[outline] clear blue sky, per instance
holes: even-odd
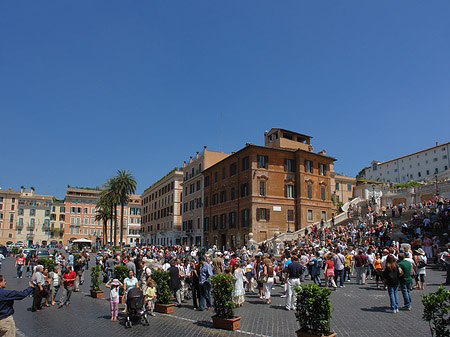
[[[397,0],[379,1],[249,1],[174,0],[146,1],[1,1],[0,6],[0,121],[1,128],[0,187],[34,186],[39,193],[63,197],[67,185],[99,186],[119,169],[130,170],[137,179],[139,193],[175,166],[180,166],[206,144],[210,150],[237,151],[248,142],[263,145],[263,132],[273,127],[281,127],[313,136],[314,151],[326,149],[328,154],[337,158],[336,171],[353,176],[373,159],[385,160],[450,140],[450,1]]]

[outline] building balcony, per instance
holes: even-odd
[[[42,228],[44,229],[42,230],[49,230],[50,228],[50,224],[43,224]]]
[[[34,234],[27,234],[26,237],[27,240],[33,240],[34,238]]]
[[[27,224],[27,228],[30,229],[34,229],[35,228],[35,224]]]
[[[17,223],[16,226],[17,229],[22,229],[23,227],[23,223]]]

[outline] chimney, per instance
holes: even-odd
[[[436,147],[437,147],[439,143],[437,141],[436,143]]]
[[[206,144],[205,146],[204,144],[204,150],[208,149],[207,148]]]

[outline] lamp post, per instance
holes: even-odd
[[[373,191],[372,196],[372,201],[374,205],[376,204],[375,191],[375,184],[372,184],[372,193]]]
[[[435,182],[436,196],[439,196],[438,183],[438,170],[436,167],[435,172]]]
[[[290,228],[289,217],[288,210],[286,210],[286,214],[287,222],[288,226],[287,233],[291,233]]]

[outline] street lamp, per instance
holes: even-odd
[[[287,228],[287,233],[291,233],[290,229],[289,216],[288,210],[286,210],[287,219],[288,229]]]
[[[436,192],[436,196],[439,196],[438,183],[438,170],[436,167],[435,172],[435,184]]]
[[[373,204],[376,204],[375,191],[375,184],[372,184],[372,192],[373,190],[372,198]]]

